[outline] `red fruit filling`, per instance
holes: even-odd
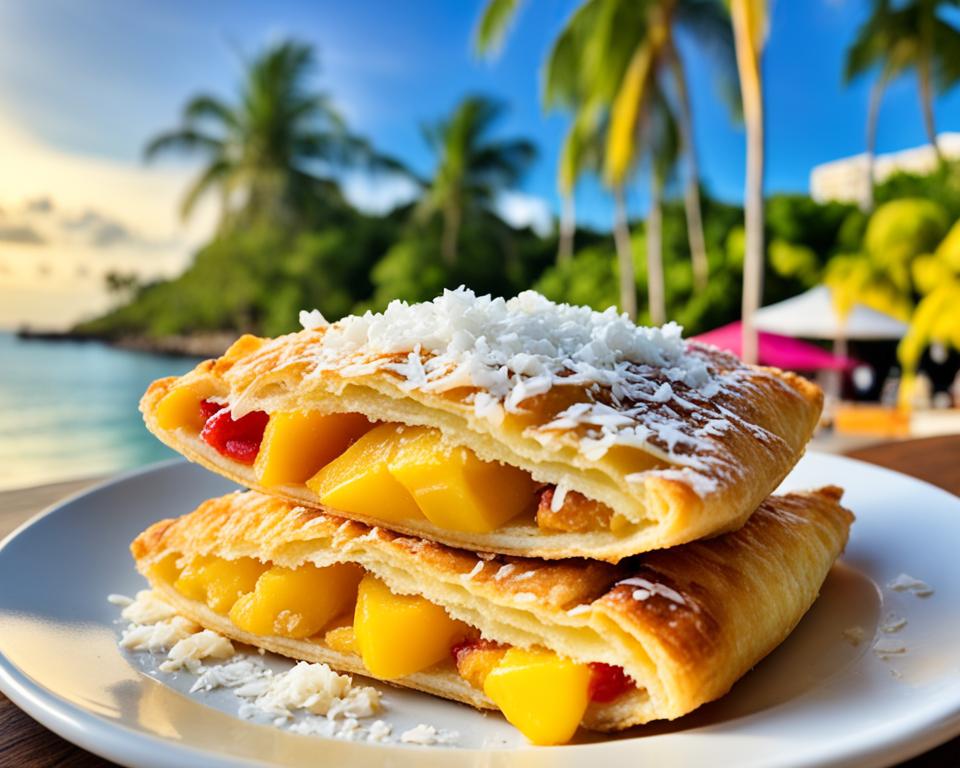
[[[207,400],[202,400],[200,403],[200,411],[205,423],[214,415],[227,406]]]
[[[634,682],[624,671],[622,667],[596,662],[589,664],[591,676],[588,688],[588,694],[591,701],[603,703],[612,701],[634,687]]]
[[[244,464],[253,464],[258,453],[269,417],[265,412],[253,411],[238,419],[234,420],[228,408],[204,400],[201,404],[201,411],[206,415],[215,405],[217,410],[208,417],[201,433],[201,438],[221,454]]]

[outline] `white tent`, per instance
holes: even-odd
[[[817,339],[850,340],[870,340],[899,339],[907,332],[907,325],[894,317],[857,303],[845,319],[840,317],[835,308],[830,289],[824,285],[819,285],[795,297],[762,308],[755,313],[756,329],[793,337]]]

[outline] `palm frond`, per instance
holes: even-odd
[[[183,108],[183,121],[185,126],[204,121],[212,121],[228,129],[236,129],[239,124],[239,119],[232,107],[217,97],[209,94],[198,94],[190,99]]]
[[[471,157],[469,178],[485,181],[493,186],[510,187],[516,185],[536,156],[536,149],[532,142],[522,139],[493,141],[479,148]]]
[[[948,91],[960,81],[960,31],[943,19],[937,18],[934,21],[933,40],[935,78],[937,90],[941,93]]]
[[[224,159],[219,159],[210,164],[191,185],[181,203],[180,213],[182,220],[188,220],[199,200],[215,186],[222,183],[230,172],[230,164]]]
[[[621,186],[637,159],[637,134],[639,121],[655,80],[654,52],[650,44],[644,44],[636,49],[612,107],[606,147],[604,175],[610,185],[616,187]]]
[[[475,48],[479,54],[497,53],[510,26],[516,17],[522,0],[489,0],[483,11],[475,33]]]
[[[599,171],[602,159],[603,130],[598,109],[586,106],[578,111],[564,140],[558,164],[558,187],[562,195],[571,195],[580,176],[587,169]]]
[[[593,30],[604,0],[585,0],[572,15],[553,44],[546,60],[543,79],[543,102],[548,108],[559,107],[572,108],[585,97],[586,90],[585,75],[582,65],[585,43]]]
[[[705,51],[711,62],[711,67],[719,92],[735,120],[741,119],[741,97],[737,72],[735,44],[729,11],[721,0],[684,0],[677,5],[675,15],[676,24],[693,37],[699,49]]]
[[[159,134],[149,141],[144,148],[144,159],[150,161],[160,154],[175,152],[190,154],[199,152],[211,156],[223,153],[224,145],[222,140],[208,135],[191,128],[180,128]]]

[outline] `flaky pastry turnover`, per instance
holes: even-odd
[[[812,492],[769,497],[738,531],[612,564],[580,559],[550,561],[472,553],[336,517],[255,492],[235,493],[205,502],[191,514],[153,524],[131,544],[138,570],[186,617],[234,639],[297,659],[328,663],[336,669],[363,674],[485,709],[498,709],[536,744],[568,741],[578,726],[609,732],[657,719],[678,717],[719,696],[786,637],[809,608],[846,541],[853,516],[839,504],[841,489],[829,487]]]
[[[190,459],[245,486],[349,518],[468,549],[545,558],[586,557],[611,561],[738,528],[800,458],[819,418],[823,396],[818,388],[795,374],[747,365],[719,349],[683,341],[679,327],[639,328],[622,315],[553,303],[531,291],[505,302],[459,289],[422,304],[392,303],[384,313],[348,317],[331,325],[306,312],[303,331],[271,340],[243,336],[219,359],[204,362],[182,377],[154,381],[140,403],[148,429]]]

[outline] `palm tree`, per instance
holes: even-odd
[[[916,71],[925,130],[930,143],[939,157],[932,98],[949,90],[960,80],[960,32],[938,15],[940,6],[957,6],[956,0],[913,0],[905,5],[894,6],[891,0],[874,0],[871,14],[858,31],[854,41],[847,53],[844,78],[849,82],[871,71],[877,70],[877,76],[871,89],[866,128],[867,190],[864,207],[869,210],[873,208],[874,162],[877,123],[880,105],[888,83],[894,78],[911,70]]]
[[[761,59],[768,31],[768,0],[728,0],[734,34],[741,95],[747,135],[747,159],[744,203],[745,209],[745,246],[742,303],[741,313],[743,330],[742,357],[747,363],[757,363],[758,339],[754,316],[761,303],[764,262],[764,209],[763,190],[764,168],[764,118],[762,84]]]
[[[180,126],[155,136],[144,149],[148,160],[165,153],[184,152],[204,157],[205,166],[184,197],[180,211],[186,219],[202,197],[215,190],[220,193],[222,226],[242,220],[268,219],[285,223],[302,222],[311,200],[324,199],[329,203],[339,199],[339,190],[334,180],[317,174],[365,161],[373,166],[400,170],[398,162],[374,153],[365,141],[350,134],[326,95],[312,91],[307,83],[316,66],[312,46],[295,41],[286,41],[268,48],[246,64],[246,72],[238,98],[232,102],[211,94],[199,94],[190,99],[183,108]]]
[[[689,32],[702,45],[732,53],[733,42],[727,17],[720,0],[585,0],[566,26],[554,46],[547,67],[547,103],[558,89],[576,92],[587,101],[613,102],[626,78],[631,60],[649,57],[650,65],[645,89],[664,72],[672,79],[679,104],[677,119],[682,150],[687,159],[687,177],[684,194],[688,235],[696,289],[703,290],[709,277],[701,212],[699,169],[693,142],[692,115],[685,73],[675,42],[678,30]],[[477,44],[482,51],[497,46],[518,5],[518,0],[490,0],[478,25]],[[627,146],[618,162],[625,167],[631,166],[629,158],[639,154],[637,146]],[[626,127],[621,134],[621,141],[635,142],[638,133]],[[555,72],[568,81],[557,83],[558,77],[550,77]]]
[[[518,184],[537,153],[534,145],[526,139],[496,139],[489,135],[506,111],[501,102],[482,96],[470,96],[461,101],[449,118],[423,126],[423,135],[436,157],[435,171],[415,212],[422,220],[439,214],[442,219],[441,253],[446,264],[456,264],[461,229],[466,216],[490,211],[499,193]]]
[[[682,140],[678,120],[663,94],[658,90],[653,94],[648,117],[643,129],[649,134],[645,143],[649,146],[650,160],[651,201],[646,226],[648,299],[651,322],[657,326],[666,322],[665,290],[663,272],[662,243],[662,208],[664,189],[678,162]]]
[[[576,218],[575,213],[575,190],[580,177],[589,170],[596,171],[600,169],[602,152],[601,128],[594,114],[589,110],[582,110],[575,118],[564,140],[558,167],[557,181],[558,189],[561,199],[561,211],[558,242],[557,264],[563,263],[572,259],[575,248]]]

